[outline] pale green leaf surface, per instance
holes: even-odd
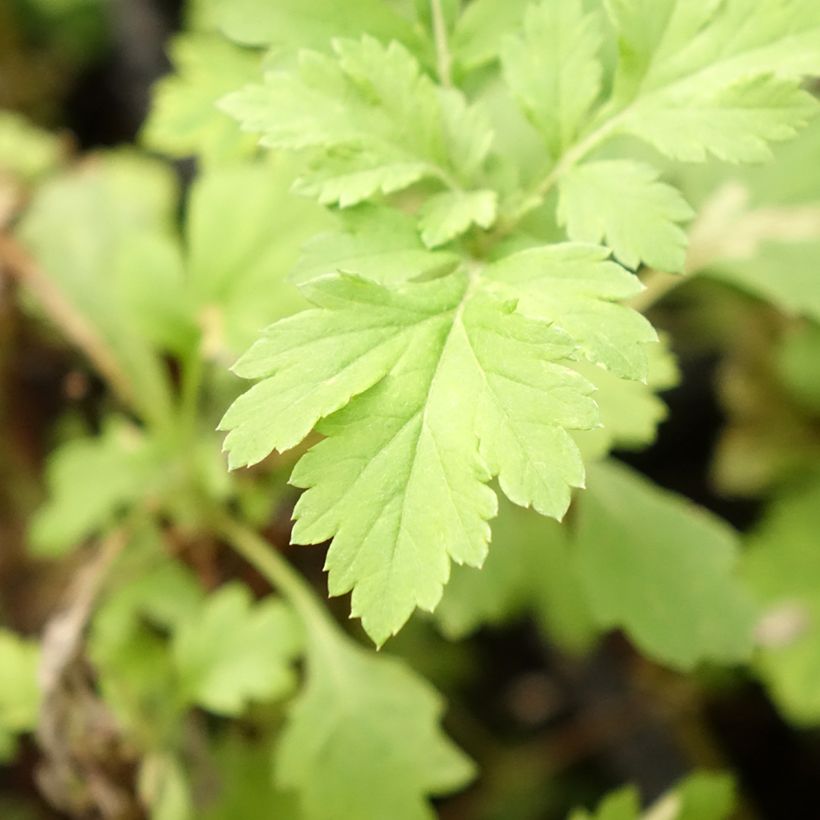
[[[423,52],[429,47],[414,29],[410,21],[404,18],[384,0],[358,0],[354,3],[340,3],[336,0],[278,0],[274,3],[264,0],[231,0],[231,3],[221,3],[214,14],[217,23],[230,38],[244,44],[260,46],[279,46],[289,50],[305,48],[328,49],[332,40],[341,37],[358,37],[365,33],[386,42],[396,40],[413,49]]]
[[[421,275],[452,267],[459,258],[451,252],[427,249],[419,239],[415,221],[409,216],[397,210],[366,205],[340,213],[341,224],[337,230],[315,236],[303,246],[301,255],[289,278],[297,284],[303,284],[324,275],[334,273],[354,273],[364,278],[387,285],[400,284]]]
[[[38,554],[59,554],[80,545],[83,540],[114,522],[117,513],[139,498],[159,491],[165,482],[166,465],[154,442],[146,438],[140,430],[122,419],[112,418],[98,437],[75,438],[60,446],[50,457],[46,473],[48,498],[35,515],[29,533],[31,544]]]
[[[619,302],[639,293],[644,288],[633,274],[608,259],[608,250],[592,245],[561,244],[525,250],[505,258],[489,266],[485,275],[504,293],[519,300],[519,308],[526,315],[552,322],[569,334],[590,361],[604,366],[618,376],[645,381],[647,374],[646,343],[656,341],[657,335],[647,320],[640,314]]]
[[[676,668],[689,669],[705,661],[732,663],[747,659],[752,649],[752,634],[756,613],[748,591],[733,570],[737,556],[737,540],[730,528],[718,519],[669,492],[660,489],[623,466],[608,462],[590,467],[587,491],[578,497],[576,540],[581,581],[594,615],[601,627],[622,627],[645,653]]]
[[[701,163],[711,154],[721,160],[732,162],[758,162],[771,159],[772,153],[769,143],[792,139],[817,113],[817,103],[811,95],[801,89],[796,82],[765,75],[759,75],[711,90],[689,85],[665,94],[660,93],[640,99],[619,122],[621,130],[638,136],[672,159]]]
[[[793,398],[814,417],[820,415],[820,326],[812,323],[805,323],[794,328],[784,337],[776,352],[776,366],[781,381]]]
[[[227,168],[212,169],[199,176],[192,188],[186,231],[188,281],[194,302],[204,316],[221,348],[234,353],[247,347],[264,327],[304,306],[304,301],[288,280],[288,274],[298,258],[302,243],[326,227],[329,219],[320,207],[290,192],[295,170],[287,163],[277,159],[277,163],[251,162]]]
[[[260,133],[263,145],[293,151],[312,149],[312,164],[298,181],[299,188],[324,202],[352,206],[378,193],[394,193],[425,177],[446,181],[451,188],[453,176],[469,184],[467,177],[483,161],[490,146],[491,133],[483,116],[468,106],[455,90],[441,91],[424,72],[411,54],[396,41],[386,47],[369,36],[358,40],[335,40],[333,56],[307,51],[300,53],[298,70],[270,72],[262,85],[251,85],[227,97],[221,105],[240,122],[244,130]]]
[[[421,210],[419,218],[419,225],[422,240],[428,248],[436,248],[467,232],[473,225],[486,229],[490,228],[496,220],[497,196],[494,191],[484,190],[482,191],[463,192],[457,191],[440,193],[427,200]]]
[[[0,111],[0,177],[5,176],[19,177],[26,181],[35,181],[56,168],[62,158],[63,148],[58,137],[31,124],[22,115],[9,111]]]
[[[499,515],[493,526],[493,539],[487,559],[481,569],[464,566],[455,566],[443,597],[435,613],[435,619],[446,636],[452,640],[459,640],[485,625],[500,625],[529,613],[536,618],[550,638],[570,652],[587,648],[596,634],[571,556],[571,548],[567,527],[501,500]]]
[[[618,260],[628,268],[637,269],[642,262],[661,271],[682,273],[686,257],[687,236],[679,224],[695,215],[678,191],[658,180],[658,174],[652,167],[628,160],[605,160],[578,165],[561,178],[558,221],[565,226],[570,240],[609,245]]]
[[[37,725],[40,701],[40,694],[37,673],[40,656],[40,649],[38,643],[23,638],[8,630],[0,629],[0,720],[0,732],[12,735],[33,730]]]
[[[246,587],[231,583],[211,594],[201,608],[178,626],[172,642],[172,652],[182,698],[221,715],[239,715],[249,702],[271,700],[288,694],[295,684],[295,673],[291,665],[302,646],[301,628],[288,606],[280,600],[270,599],[254,604]]]
[[[317,308],[275,324],[238,364],[239,375],[264,379],[236,402],[222,422],[232,465],[256,462],[272,450],[293,446],[307,434],[316,421],[343,407],[316,427],[327,438],[302,458],[290,480],[306,490],[297,505],[293,539],[298,543],[320,543],[333,537],[327,560],[331,595],[353,591],[352,610],[378,644],[397,631],[417,606],[432,611],[449,576],[449,561],[481,565],[497,501],[486,483],[493,474],[512,501],[560,518],[569,504],[570,488],[583,484],[583,465],[568,430],[594,427],[598,418],[588,382],[561,363],[574,352],[574,344],[563,332],[514,312],[514,303],[502,303],[486,295],[461,272],[435,281],[387,290],[374,283],[344,275],[316,280],[307,291]]]
[[[501,52],[504,76],[513,93],[543,136],[552,156],[556,157],[574,141],[588,116],[601,88],[602,70],[597,54],[601,42],[600,26],[596,14],[585,12],[581,0],[543,0],[528,7],[524,17],[522,36],[510,37],[505,41]]]
[[[531,0],[474,0],[465,7],[456,23],[451,42],[452,49],[456,63],[466,71],[479,68],[497,59],[503,40],[503,35],[519,28],[526,8]]]
[[[666,405],[656,393],[676,386],[679,377],[676,360],[663,339],[660,343],[647,345],[648,361],[648,375],[646,383],[621,379],[601,368],[584,362],[573,362],[573,368],[577,370],[596,387],[594,398],[599,408],[602,426],[593,430],[577,431],[573,435],[586,461],[599,459],[615,448],[633,450],[641,449],[654,442],[659,424],[665,420],[668,413]]]
[[[820,552],[817,548],[817,536],[820,529],[820,482],[815,481],[787,492],[772,504],[762,522],[749,538],[749,548],[744,558],[744,576],[765,609],[759,635],[763,644],[757,659],[757,667],[778,706],[790,720],[803,725],[817,725],[820,721],[820,695],[815,684],[820,669]]]
[[[197,32],[180,35],[170,44],[170,56],[175,72],[160,79],[153,89],[152,105],[140,137],[142,144],[153,150],[176,157],[196,156],[207,163],[227,162],[250,155],[255,150],[255,141],[251,135],[242,134],[235,120],[217,108],[218,101],[227,94],[256,79],[262,67],[259,54],[238,47],[215,34]]]
[[[444,706],[438,694],[401,662],[393,658],[367,653],[328,634],[317,639],[310,650],[307,685],[291,708],[276,757],[277,781],[281,788],[297,790],[305,820],[337,820],[340,812],[357,820],[431,820],[436,816],[425,798],[446,793],[465,784],[473,775],[472,763],[442,734],[439,725]]]

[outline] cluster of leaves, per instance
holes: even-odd
[[[620,628],[646,657],[683,672],[705,664],[751,664],[789,718],[811,726],[820,720],[815,686],[820,605],[816,455],[777,415],[790,406],[815,448],[817,414],[819,181],[800,172],[818,143],[815,100],[802,81],[820,73],[820,10],[814,0],[535,0],[451,2],[201,0],[189,9],[189,29],[170,46],[175,71],[159,82],[141,141],[157,154],[198,159],[197,175],[181,206],[169,165],[134,151],[114,151],[69,164],[55,141],[11,117],[0,120],[0,169],[18,204],[7,220],[34,264],[22,274],[25,308],[53,322],[109,383],[114,401],[99,432],[67,435],[48,463],[46,501],[33,518],[29,541],[39,555],[60,556],[95,537],[125,540],[90,620],[87,645],[103,701],[139,755],[139,790],[157,820],[254,816],[261,804],[287,818],[370,820],[431,818],[429,799],[469,783],[475,768],[441,731],[442,698],[401,660],[362,648],[336,625],[302,580],[252,531],[267,522],[287,480],[301,490],[291,539],[297,544],[325,544],[330,595],[351,594],[351,612],[381,646],[420,608],[452,639],[529,611],[565,651],[584,652],[606,631]],[[718,454],[716,473],[728,490],[739,475],[751,493],[774,492],[773,504],[747,546],[728,524],[610,458],[611,451],[649,446],[666,411],[658,395],[679,379],[669,344],[642,314],[668,290],[696,276],[730,283],[804,321],[783,320],[762,362],[787,401],[770,401],[771,415],[741,388],[750,367],[732,334],[707,328],[741,385],[726,397],[732,420]],[[37,702],[31,702],[37,646],[2,632],[0,666],[16,672],[0,689],[0,751],[36,725]],[[166,545],[175,538],[191,552],[226,540],[274,582],[280,595],[256,601],[238,580],[204,595],[202,580]],[[721,819],[731,811],[731,787],[723,777],[693,777],[642,816]],[[190,741],[198,710],[255,724],[255,739],[235,724],[211,731],[211,753],[225,777],[217,798],[200,795]],[[626,789],[573,819],[630,820],[641,816],[637,794]],[[800,132],[768,170],[726,174],[715,162],[759,162]],[[257,382],[245,392],[226,370]]]

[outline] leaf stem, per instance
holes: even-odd
[[[431,14],[434,33],[437,62],[437,71],[440,83],[447,88],[452,87],[452,57],[449,47],[446,22],[442,7],[441,0],[430,0]]]
[[[226,513],[218,513],[213,520],[216,528],[233,549],[238,553],[288,599],[303,621],[319,633],[340,632],[339,628],[319,601],[314,593],[298,572],[262,537],[246,525]]]
[[[544,203],[546,197],[565,174],[609,138],[618,126],[626,112],[622,111],[617,115],[608,119],[565,153],[553,167],[524,198],[518,206],[499,226],[496,232],[496,239],[503,238],[512,232],[524,217]]]

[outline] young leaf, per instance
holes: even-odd
[[[99,437],[71,439],[50,456],[47,471],[49,498],[34,517],[30,532],[31,543],[39,554],[59,554],[79,545],[85,539],[111,524],[117,512],[137,499],[159,491],[166,482],[166,465],[155,443],[143,435],[139,430],[121,419],[111,419]]]
[[[772,504],[763,521],[749,539],[749,549],[744,559],[744,575],[759,601],[766,607],[758,632],[761,647],[757,666],[775,701],[790,720],[802,725],[817,725],[820,721],[820,696],[813,682],[820,667],[820,652],[818,640],[820,633],[820,558],[816,547],[818,528],[820,524],[820,481],[814,480],[783,495]]]
[[[292,51],[305,48],[328,49],[332,40],[341,37],[354,38],[366,33],[386,42],[395,40],[410,48],[424,53],[430,46],[419,36],[408,19],[404,18],[387,3],[382,0],[358,0],[354,3],[341,4],[334,0],[277,0],[276,4],[263,0],[232,0],[232,3],[219,3],[213,15],[219,26],[230,38],[246,45],[265,46],[279,46]]]
[[[698,772],[688,777],[660,798],[645,812],[641,813],[638,792],[632,787],[626,787],[607,796],[599,805],[594,815],[581,809],[572,814],[570,820],[654,820],[660,818],[671,820],[726,820],[732,813],[735,806],[735,789],[732,779],[728,776],[716,773]]]
[[[548,636],[567,651],[578,651],[589,646],[596,633],[572,558],[572,547],[567,526],[516,507],[502,499],[491,550],[483,567],[455,566],[441,602],[435,611],[435,618],[444,634],[451,640],[462,639],[483,625],[499,625],[528,614],[536,618]]]
[[[770,157],[769,142],[791,138],[816,110],[816,102],[799,88],[800,79],[820,69],[820,13],[816,4],[802,0],[737,0],[731,3],[706,2],[694,4],[681,0],[610,0],[607,5],[620,39],[620,56],[615,101],[622,109],[613,126],[643,138],[672,158],[700,162],[710,154],[729,161],[755,161]]]
[[[523,34],[506,39],[502,51],[504,78],[525,111],[542,134],[552,156],[557,157],[574,141],[585,122],[601,88],[602,69],[597,54],[601,39],[597,14],[585,13],[581,0],[544,0],[528,7],[525,15]]]
[[[315,282],[307,292],[318,308],[274,325],[237,365],[240,375],[265,379],[236,402],[220,425],[231,432],[225,441],[233,467],[255,462],[274,449],[286,449],[301,440],[318,420],[343,407],[316,428],[328,437],[298,463],[291,482],[308,489],[297,505],[294,541],[317,544],[334,537],[327,559],[331,595],[353,591],[352,609],[378,644],[397,631],[417,605],[432,611],[448,577],[450,560],[480,566],[486,553],[489,520],[495,513],[495,496],[485,483],[497,474],[503,491],[515,502],[559,518],[569,504],[569,488],[583,483],[583,467],[567,429],[590,428],[597,422],[587,382],[559,362],[574,354],[574,343],[559,330],[516,314],[513,307],[482,293],[479,284],[460,272],[441,279],[391,290],[351,277],[330,277]]]
[[[364,278],[387,285],[400,284],[421,275],[454,267],[459,256],[449,251],[427,249],[420,241],[415,221],[409,216],[397,210],[369,205],[364,205],[340,213],[341,226],[337,230],[316,236],[303,246],[301,255],[290,277],[295,284],[303,284],[330,273],[354,273]]]
[[[623,627],[645,653],[677,668],[690,669],[702,662],[713,660],[725,663],[744,660],[750,655],[756,612],[745,586],[732,574],[738,546],[733,532],[716,518],[613,463],[590,466],[588,490],[578,498],[576,539],[581,580],[594,616],[601,627]]]
[[[276,759],[277,782],[283,789],[296,790],[305,820],[336,820],[342,806],[345,815],[360,820],[432,820],[434,815],[425,798],[444,794],[465,784],[473,775],[472,763],[443,735],[438,725],[444,707],[437,693],[395,658],[370,654],[331,635],[315,636],[309,650],[307,686],[290,710]]]
[[[275,163],[251,162],[211,169],[198,177],[191,189],[185,233],[189,297],[199,318],[205,317],[213,326],[214,336],[224,350],[234,353],[247,347],[267,324],[304,306],[304,301],[286,279],[298,257],[302,243],[328,225],[328,217],[320,207],[290,192],[295,172],[292,166],[278,158]]]
[[[189,33],[177,37],[170,45],[171,59],[176,72],[161,79],[154,87],[151,110],[142,130],[141,141],[147,148],[176,157],[196,155],[206,163],[230,161],[251,154],[256,143],[251,136],[242,134],[235,120],[217,108],[217,102],[228,93],[252,81],[258,76],[261,61],[258,54],[238,47],[215,34]]]
[[[495,60],[504,41],[503,35],[518,28],[530,0],[472,0],[464,9],[456,22],[451,42],[454,58],[458,66],[467,71],[478,69]]]
[[[39,713],[40,695],[37,677],[37,673],[40,656],[40,649],[37,643],[24,639],[5,629],[0,629],[0,667],[3,671],[0,681],[0,743],[4,735],[13,735],[33,730],[37,724]]]
[[[295,674],[290,664],[301,648],[301,630],[291,611],[283,602],[272,599],[253,605],[248,591],[244,586],[232,584],[212,593],[202,607],[179,625],[173,637],[172,652],[182,697],[220,715],[239,715],[249,701],[274,699],[288,693],[295,683]]]
[[[661,271],[683,273],[686,255],[687,236],[677,223],[690,219],[694,213],[677,190],[659,181],[657,172],[651,167],[629,160],[610,160],[585,163],[572,169],[561,179],[558,218],[572,240],[607,244],[621,263],[636,270],[642,262]]]
[[[491,227],[496,218],[497,196],[494,191],[483,191],[463,192],[459,191],[440,193],[427,200],[421,210],[419,224],[422,240],[428,248],[435,248],[448,242],[469,230],[474,224],[486,229]]]
[[[333,57],[315,52],[301,52],[298,71],[269,73],[263,86],[250,86],[227,97],[222,105],[249,131],[261,133],[263,145],[293,151],[313,150],[313,164],[299,181],[299,188],[326,204],[337,203],[346,208],[377,195],[398,192],[424,177],[446,181],[450,188],[453,176],[462,177],[464,155],[471,157],[469,165],[484,161],[491,137],[486,122],[463,103],[457,92],[442,93],[422,70],[411,54],[395,41],[385,47],[370,36],[357,40],[335,40]],[[450,139],[454,126],[458,126],[458,140]]]
[[[9,111],[0,111],[0,177],[7,176],[19,177],[26,181],[35,181],[55,169],[59,164],[63,150],[59,138],[48,132],[40,129],[27,121],[22,115]]]
[[[618,302],[640,292],[643,288],[638,278],[608,259],[607,250],[592,245],[560,244],[529,249],[509,256],[489,266],[485,276],[503,294],[519,300],[519,308],[526,315],[556,324],[571,336],[588,359],[607,368],[620,377],[643,380],[647,377],[646,343],[658,340],[655,331],[644,317]]]

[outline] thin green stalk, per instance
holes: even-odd
[[[437,62],[437,71],[440,83],[445,87],[452,87],[452,57],[449,47],[446,22],[442,7],[441,0],[430,0],[431,12],[434,34]]]

